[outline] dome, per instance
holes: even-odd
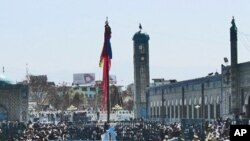
[[[141,31],[137,32],[136,32],[133,37],[134,42],[135,41],[139,41],[137,40],[142,41],[148,41],[150,39],[149,35],[145,33],[141,33]]]
[[[10,80],[8,80],[4,74],[1,74],[0,77],[0,84],[12,84]]]

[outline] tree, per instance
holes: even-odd
[[[62,101],[63,105],[62,103],[62,109],[65,110],[70,106],[70,94],[69,93],[65,93],[62,97],[63,100]]]
[[[74,96],[72,101],[72,105],[73,105],[78,108],[79,108],[80,104],[83,103],[83,99],[81,97],[79,92],[76,92]]]
[[[111,85],[110,88],[110,99],[111,107],[113,107],[117,104],[121,106],[122,107],[123,106],[122,99],[120,95],[120,92],[117,86],[113,85]]]
[[[88,101],[87,103],[87,98],[86,98],[84,93],[78,88],[71,88],[69,91],[69,98],[70,104],[74,105],[75,106],[79,109],[84,106],[87,105]]]
[[[134,102],[133,98],[129,93],[128,95],[128,91],[123,91],[122,96],[123,104],[123,108],[127,110],[132,111],[134,106]]]
[[[49,104],[53,106],[54,108],[58,110],[61,109],[62,109],[62,102],[61,104],[62,97],[60,97],[56,87],[50,87],[48,90],[48,94]]]
[[[30,90],[30,97],[31,101],[36,102],[38,106],[39,105],[43,106],[44,105],[48,105],[49,103],[49,93],[52,94],[50,91],[56,92],[53,89],[53,87],[55,87],[54,83],[50,82],[47,81],[47,76],[45,75],[41,75],[35,76],[31,75],[30,78],[29,84]],[[37,107],[37,110],[41,110],[41,107]]]

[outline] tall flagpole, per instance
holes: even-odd
[[[101,67],[103,63],[104,64],[103,67],[103,95],[102,112],[106,106],[107,115],[107,122],[111,121],[110,120],[110,103],[109,86],[109,71],[111,66],[112,52],[110,41],[111,35],[111,29],[108,22],[108,19],[106,19],[105,25],[104,42],[103,49],[101,54],[99,66]]]
[[[106,91],[107,95],[107,123],[111,122],[110,121],[110,102],[109,98],[110,100],[109,95],[109,66],[110,66],[109,62],[109,58],[107,58],[110,56],[106,56],[108,57],[105,59],[106,62],[105,63],[107,64],[106,71],[106,77],[107,81],[106,79],[107,83],[107,93]],[[106,19],[106,26],[110,26],[108,24],[108,16]],[[107,47],[106,49],[108,49]]]
[[[107,87],[107,120],[108,124],[110,120],[110,102],[109,98],[110,100],[109,95],[109,67],[106,67],[107,70],[106,71]],[[106,61],[107,65],[110,65],[108,64],[109,62],[109,61],[107,58]]]

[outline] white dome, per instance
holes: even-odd
[[[1,74],[0,77],[0,81],[5,81],[6,79],[5,75]]]
[[[8,80],[4,74],[0,74],[0,81],[10,84],[12,84],[10,80]]]

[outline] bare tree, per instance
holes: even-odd
[[[29,84],[30,90],[30,101],[36,102],[38,106],[39,105],[48,105],[49,95],[48,93],[53,93],[53,91],[55,92],[53,89],[53,87],[55,87],[54,83],[47,82],[47,76],[45,75],[41,75],[37,76],[30,76],[30,80]],[[37,110],[41,110],[40,108]]]

